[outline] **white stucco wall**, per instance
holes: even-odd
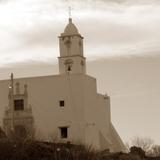
[[[98,94],[97,93],[96,79],[86,75],[82,74],[73,74],[69,75],[65,74],[63,75],[59,75],[39,77],[27,78],[16,79],[15,82],[20,82],[22,88],[24,84],[28,84],[28,100],[32,107],[36,130],[39,138],[43,139],[54,138],[59,139],[60,137],[59,127],[67,126],[69,130],[68,138],[64,141],[70,141],[74,143],[79,143],[91,145],[97,149],[104,149],[112,146],[107,146],[112,144],[112,139],[117,133],[113,134],[110,132],[114,132],[114,129],[110,130],[111,128],[110,107],[109,100],[102,95]],[[0,102],[1,108],[0,110],[1,122],[3,117],[4,107],[8,105],[8,87],[9,81],[0,81]],[[65,103],[65,107],[59,107],[59,101],[64,99]],[[113,142],[116,143],[120,143],[119,136],[116,136],[117,140]],[[110,134],[112,134],[112,138],[111,139]],[[119,147],[120,145],[116,145]]]

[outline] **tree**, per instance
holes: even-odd
[[[147,154],[151,152],[154,142],[152,139],[144,137],[145,138],[139,137],[135,137],[131,139],[131,141],[130,146],[134,146],[142,148],[142,151],[143,149],[146,153]]]
[[[152,148],[152,153],[151,154],[156,157],[160,156],[160,145],[153,145]]]

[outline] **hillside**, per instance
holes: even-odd
[[[109,151],[95,151],[90,147],[85,147],[81,145],[64,144],[58,143],[44,142],[40,142],[36,141],[16,142],[5,140],[1,140],[0,143],[0,160],[160,160],[160,157],[149,157],[145,156],[145,152],[140,148],[134,147],[132,147],[129,153],[109,153]]]

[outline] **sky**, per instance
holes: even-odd
[[[160,34],[159,30],[160,26],[160,0],[73,0],[0,0],[0,79],[8,78],[10,73],[14,72],[16,77],[21,77],[43,75],[49,75],[58,73],[57,58],[59,56],[58,37],[63,31],[68,22],[68,6],[73,7],[72,14],[73,21],[78,28],[80,33],[84,36],[84,52],[87,59],[87,73],[97,78],[98,88],[98,92],[106,93],[111,96],[112,114],[112,120],[123,140],[128,142],[133,136],[149,137],[153,139],[156,143],[160,144],[160,138],[159,134],[160,130],[158,123],[160,120],[159,116],[160,110],[160,77],[159,73],[160,63]]]

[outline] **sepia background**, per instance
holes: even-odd
[[[160,34],[159,30],[160,26],[160,0],[73,0],[75,1],[68,0],[0,0],[0,79],[8,79],[11,72],[17,77],[26,77],[42,75],[50,75],[58,73],[58,68],[57,57],[59,56],[58,37],[68,22],[68,7],[73,6],[72,17],[74,22],[79,29],[79,31],[84,37],[84,52],[87,59],[87,73],[97,78],[98,88],[98,92],[107,93],[111,98],[112,121],[123,140],[128,142],[133,136],[149,137],[154,139],[155,143],[160,144],[160,129],[159,125],[160,117],[160,63]]]

